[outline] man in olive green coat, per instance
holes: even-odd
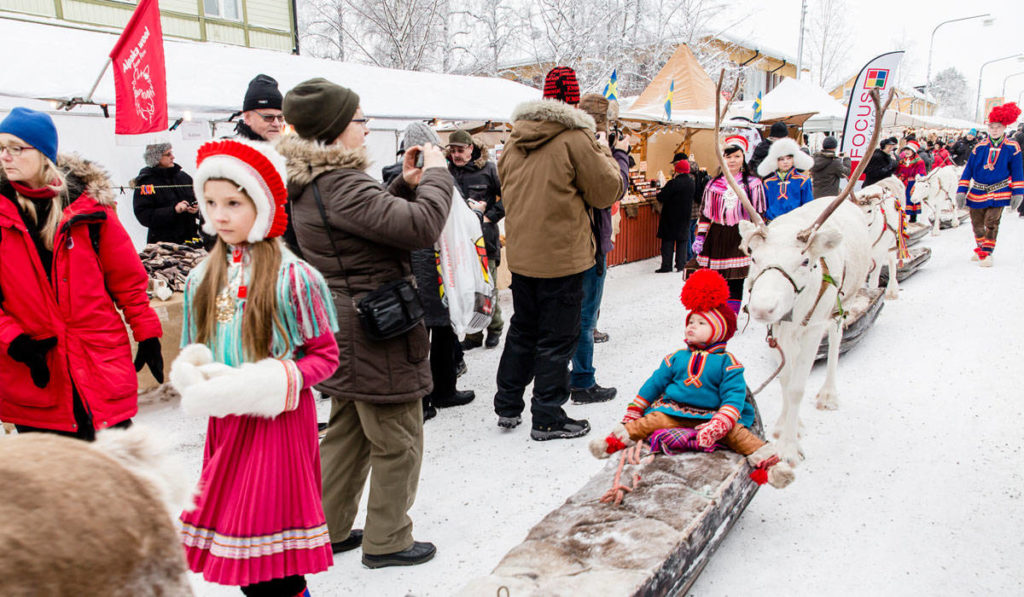
[[[526,386],[533,380],[531,437],[535,440],[580,437],[589,431],[588,421],[570,419],[562,408],[570,396],[568,363],[575,351],[580,331],[583,273],[595,265],[595,245],[588,208],[608,208],[622,195],[623,183],[617,162],[613,159],[606,140],[596,138],[594,120],[573,106],[580,100],[574,73],[566,67],[557,67],[548,74],[544,100],[523,103],[513,112],[513,131],[504,148],[498,166],[506,214],[506,259],[512,275],[511,286],[514,310],[498,370],[495,408],[501,428],[515,428],[521,421]]]

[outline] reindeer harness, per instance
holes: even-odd
[[[814,303],[801,322],[801,326],[807,326],[829,286],[834,286],[837,290],[837,312],[840,317],[846,317],[841,301],[842,291],[841,287],[845,276],[845,264],[842,276],[838,283],[831,274],[824,257],[819,257],[819,264],[822,269],[821,283]],[[796,294],[800,294],[805,289],[798,286],[790,274],[777,265],[771,265],[760,271],[751,282],[751,288],[762,275],[771,270],[779,272],[792,287]],[[792,310],[787,314],[779,321],[792,321]]]

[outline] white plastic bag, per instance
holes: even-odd
[[[438,241],[440,271],[444,294],[443,298],[447,303],[453,328],[458,336],[483,331],[491,321],[495,296],[495,282],[491,275],[479,217],[472,211],[456,188],[453,193],[452,206],[445,226]]]

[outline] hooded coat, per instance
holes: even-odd
[[[589,206],[601,209],[610,207],[623,193],[623,182],[619,167],[606,144],[596,143],[594,119],[582,111],[556,100],[539,100],[521,103],[512,114],[513,130],[503,151],[498,166],[506,215],[506,256],[510,271],[519,275],[538,278],[558,278],[580,273],[594,267],[596,242],[592,231]]]
[[[135,187],[133,205],[135,216],[142,225],[148,228],[147,243],[168,242],[181,244],[199,237],[198,214],[186,212],[178,213],[174,207],[183,200],[192,204],[196,202],[192,179],[177,163],[168,169],[156,166],[142,168],[134,181]]]
[[[486,206],[482,215],[488,218],[491,222],[484,222],[481,217],[481,226],[487,252],[488,260],[498,265],[500,261],[500,243],[497,223],[505,217],[505,210],[501,198],[501,188],[496,164],[489,160],[489,150],[478,138],[474,137],[472,157],[468,163],[462,166],[456,166],[449,158],[448,169],[461,193],[463,198],[486,202]]]
[[[118,220],[109,178],[97,165],[75,156],[61,155],[57,161],[67,180],[66,204],[56,234],[48,277],[30,230],[18,206],[14,188],[0,171],[0,336],[0,418],[6,422],[61,431],[78,432],[73,411],[73,388],[77,391],[97,431],[131,418],[137,411],[137,378],[123,316],[137,341],[161,337],[161,324],[146,295],[148,276],[125,229]],[[29,368],[7,355],[9,344],[22,333],[38,340],[56,336],[58,344],[45,355],[51,378],[42,390],[32,382]]]
[[[365,148],[350,149],[289,136],[278,143],[277,149],[287,159],[288,189],[295,234],[304,259],[323,274],[331,290],[338,316],[339,367],[330,378],[315,387],[331,397],[383,404],[417,401],[433,389],[428,359],[429,343],[426,326],[422,323],[403,336],[381,341],[370,340],[361,327],[354,303],[384,284],[403,278],[414,284],[410,261],[411,250],[432,247],[442,231],[449,211],[454,187],[452,178],[444,168],[427,169],[416,189],[411,189],[399,175],[387,190],[365,172],[370,162]],[[318,185],[330,227],[326,230],[314,197],[313,182]]]
[[[833,150],[822,150],[814,155],[814,163],[810,170],[813,186],[813,194],[815,198],[835,196],[839,194],[839,182],[850,174],[851,163],[849,158],[838,158]]]

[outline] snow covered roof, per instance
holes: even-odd
[[[814,114],[803,123],[804,132],[825,131],[833,131],[842,129],[846,113],[846,107],[836,100],[823,89],[804,79],[785,78],[770,92],[763,96],[763,120],[770,120],[784,118],[794,115]],[[735,108],[734,113],[746,117],[752,117],[753,110],[750,102],[745,102],[743,106]]]
[[[278,79],[282,93],[304,80],[320,76],[355,90],[367,115],[379,119],[508,120],[516,104],[541,97],[539,90],[505,79],[396,70],[207,42],[196,42],[164,38],[170,115],[172,119],[186,111],[225,116],[239,109],[249,81],[260,72]],[[116,40],[117,35],[0,18],[0,37],[8,47],[18,48],[19,54],[33,59],[6,61],[0,73],[0,95],[44,99],[66,99],[87,94]],[[114,104],[113,76],[106,72],[93,98],[96,102]]]

